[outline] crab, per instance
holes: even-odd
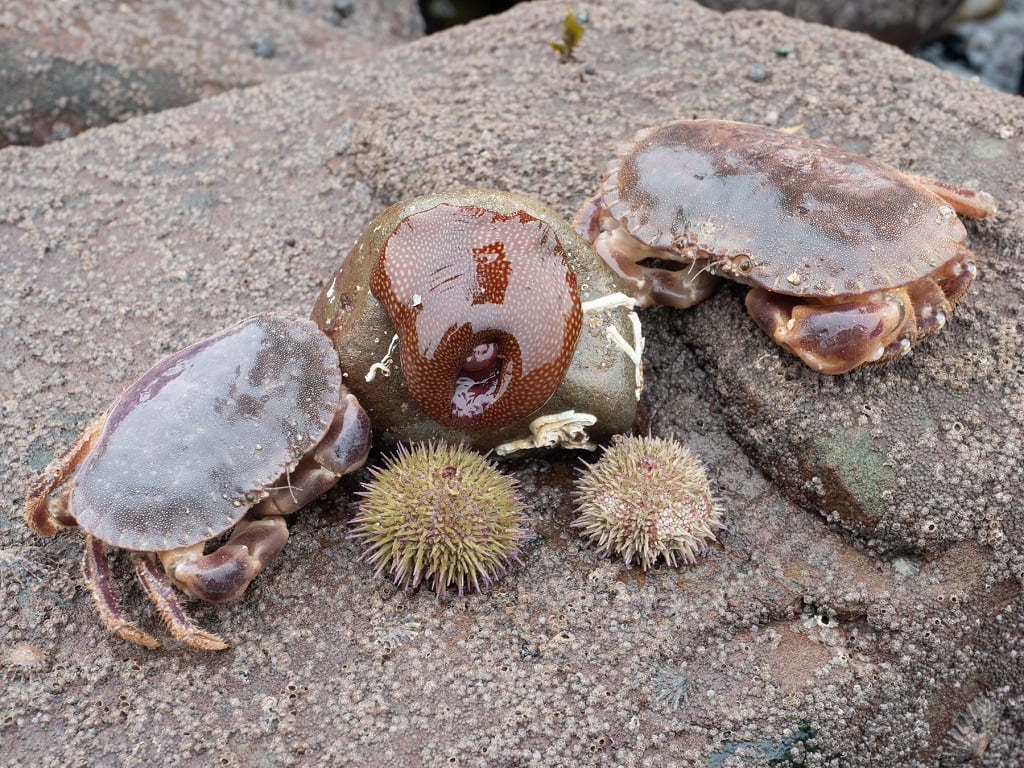
[[[177,599],[174,586],[202,600],[220,604],[240,598],[252,580],[284,546],[288,536],[285,518],[329,490],[341,476],[362,466],[370,449],[370,422],[364,410],[343,385],[337,354],[330,340],[313,322],[285,313],[258,314],[165,358],[134,382],[70,446],[56,456],[26,494],[25,521],[37,533],[48,536],[65,527],[79,526],[85,533],[83,574],[100,616],[111,633],[142,646],[159,647],[159,641],[124,617],[112,589],[107,546],[129,550],[137,578],[176,639],[192,647],[216,651],[228,647],[221,638],[194,625]],[[231,528],[230,538],[206,555],[205,544]],[[51,494],[70,478],[70,482],[51,501]]]
[[[966,230],[956,214],[978,219],[996,215],[991,195],[906,173],[838,147],[761,126],[718,120],[685,120],[642,130],[620,148],[610,164],[599,193],[581,206],[573,225],[630,287],[639,305],[662,304],[688,308],[712,294],[724,277],[750,286],[745,305],[756,324],[776,342],[821,374],[841,374],[859,366],[885,363],[905,354],[915,344],[943,327],[950,312],[971,285],[976,272],[973,252],[966,247]]]

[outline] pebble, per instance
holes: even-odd
[[[277,49],[276,43],[270,38],[265,36],[257,39],[251,44],[251,48],[257,57],[268,59],[272,58],[276,55]]]
[[[327,22],[337,26],[341,24],[343,20],[351,16],[355,10],[355,6],[353,0],[334,0],[329,11],[323,16]]]
[[[758,62],[752,62],[747,69],[746,77],[755,82],[763,82],[769,79],[770,74],[762,64]]]

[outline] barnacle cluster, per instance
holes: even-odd
[[[38,646],[28,643],[19,643],[0,652],[0,669],[6,677],[24,680],[30,680],[47,668],[48,662],[45,652]]]

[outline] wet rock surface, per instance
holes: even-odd
[[[690,3],[593,3],[576,63],[562,65],[546,43],[558,37],[564,4],[537,2],[334,70],[305,73],[100,130],[42,149],[6,148],[0,155],[0,347],[3,357],[0,482],[9,515],[0,517],[4,680],[0,752],[20,764],[279,764],[855,766],[1011,765],[1024,755],[1022,627],[1022,290],[1017,276],[1024,239],[1023,105],[867,39],[765,13],[718,14]],[[979,277],[946,328],[894,365],[833,378],[818,377],[770,342],[743,312],[741,289],[729,287],[691,311],[645,310],[648,347],[642,430],[678,437],[703,458],[726,511],[720,543],[693,567],[637,571],[592,555],[569,526],[577,456],[555,455],[506,463],[521,483],[534,530],[523,564],[485,594],[437,600],[428,591],[405,593],[372,578],[346,531],[359,474],[294,519],[289,544],[240,603],[225,607],[192,604],[193,619],[235,642],[222,654],[134,648],[107,636],[79,582],[80,535],[72,531],[41,542],[18,519],[26,485],[125,385],[160,357],[258,310],[308,311],[325,281],[369,221],[390,203],[448,187],[495,186],[539,197],[567,217],[593,191],[613,145],[640,127],[690,115],[806,128],[807,133],[904,168],[983,188],[1001,202],[997,220],[969,226]],[[114,559],[126,608],[148,628],[159,629],[122,556]]]
[[[0,9],[0,148],[9,144],[42,144],[142,113],[181,106],[229,89],[261,82],[276,76],[321,66],[336,67],[390,45],[413,39],[423,33],[423,22],[412,0],[379,0],[358,4],[312,0],[254,0],[245,3],[193,2],[186,7],[170,2],[127,3],[99,0],[54,5],[14,0]]]

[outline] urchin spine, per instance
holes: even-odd
[[[519,561],[519,545],[524,537],[523,508],[514,479],[501,472],[481,455],[464,446],[430,442],[407,447],[401,444],[382,468],[371,468],[372,479],[363,486],[358,514],[353,518],[350,536],[366,544],[362,559],[375,568],[375,575],[390,573],[397,585],[411,589],[428,582],[439,596],[452,585],[462,594],[468,587],[478,591],[503,573],[512,561]]]
[[[673,567],[680,561],[694,563],[697,554],[715,539],[715,531],[723,528],[721,506],[711,491],[702,463],[678,441],[648,437],[624,437],[618,436],[595,465],[588,464],[578,481],[575,495],[578,517],[571,524],[595,544],[599,555],[621,555],[627,566],[637,562],[645,571],[660,557]]]

